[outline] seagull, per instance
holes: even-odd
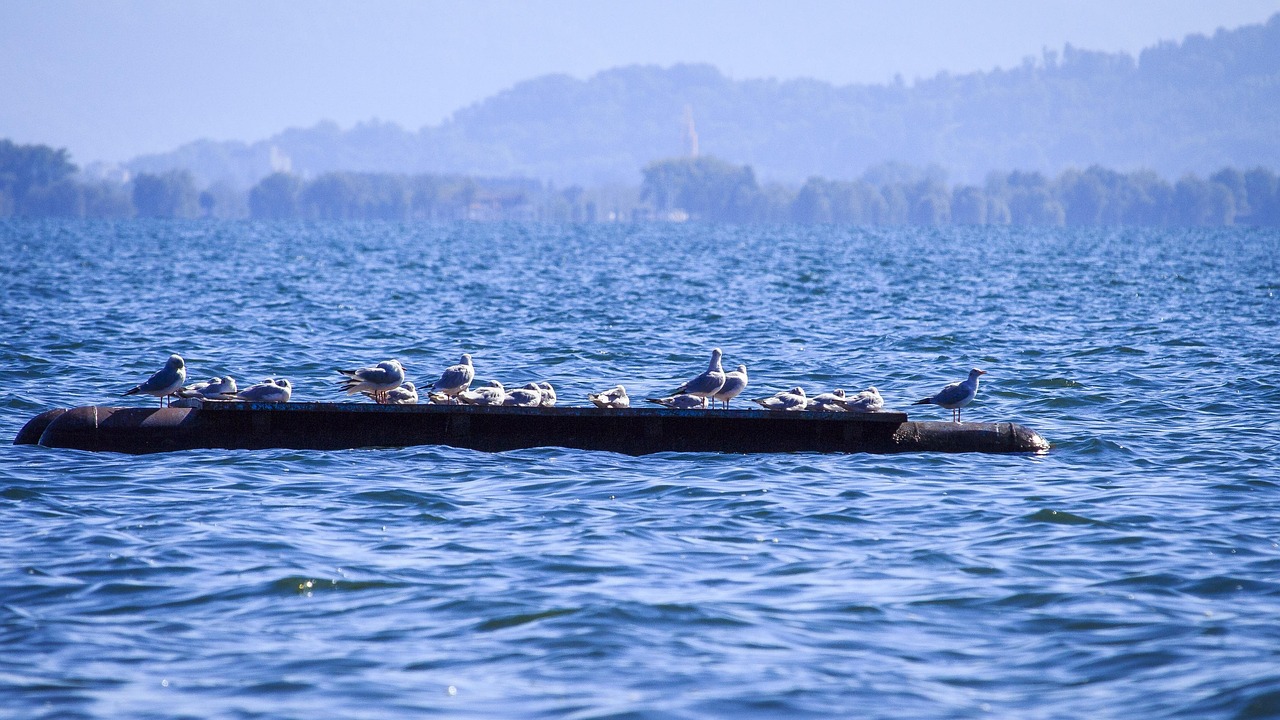
[[[541,406],[546,407],[551,407],[555,405],[558,399],[555,390],[549,382],[544,381],[537,384],[542,392]]]
[[[714,400],[723,401],[723,407],[727,409],[731,400],[745,390],[748,384],[747,365],[739,365],[736,371],[725,373],[725,383],[718,392],[713,395]]]
[[[724,385],[726,380],[721,362],[722,352],[718,347],[712,350],[711,360],[707,371],[691,379],[672,392],[671,395],[689,395],[701,398],[703,408],[707,408],[707,399],[720,391]]]
[[[222,378],[221,382],[218,386],[208,388],[201,393],[205,399],[220,400],[225,400],[232,399],[234,395],[238,392],[237,384],[233,377],[228,375]]]
[[[203,398],[204,391],[211,387],[220,386],[222,379],[219,377],[214,377],[209,380],[184,386],[175,393],[180,398],[198,397]]]
[[[467,390],[460,392],[457,396],[457,400],[464,404],[487,406],[504,404],[507,396],[504,386],[499,381],[490,381],[489,383],[474,390]]]
[[[397,405],[404,405],[417,404],[418,400],[418,395],[414,383],[410,381],[406,381],[397,388],[386,392],[382,404]],[[365,395],[374,398],[374,393],[370,392],[364,392]]]
[[[810,399],[805,408],[806,410],[832,412],[847,412],[843,404],[845,397],[845,391],[842,389],[836,389],[829,393],[824,393]]]
[[[529,407],[537,407],[541,405],[543,396],[541,388],[535,383],[530,382],[521,388],[510,391],[502,404],[506,406]]]
[[[238,393],[236,397],[241,400],[249,402],[268,403],[286,403],[290,401],[292,389],[288,379],[281,379],[277,380],[272,378],[252,386]]]
[[[700,409],[706,407],[705,401],[705,397],[701,397],[691,394],[679,394],[668,397],[662,398],[648,398],[647,402],[658,404],[673,409],[681,410],[690,409]]]
[[[207,381],[195,383],[182,388],[176,393],[178,397],[186,399],[215,400],[227,399],[236,394],[237,388],[234,378],[228,376],[224,378],[214,377]]]
[[[879,412],[884,406],[884,402],[878,390],[874,386],[851,397],[847,398],[840,403],[848,412],[863,413]]]
[[[146,394],[160,397],[161,408],[165,405],[165,398],[181,389],[186,378],[185,362],[182,357],[176,354],[170,355],[163,368],[152,375],[149,379],[127,391],[123,396],[128,396],[136,394]]]
[[[458,394],[468,389],[474,377],[474,369],[471,356],[464,353],[461,357],[459,364],[448,367],[430,389],[432,393],[442,394],[449,398],[451,402],[455,402]]]
[[[618,385],[613,388],[602,393],[592,394],[588,394],[588,400],[593,403],[596,407],[604,409],[621,409],[630,407],[630,400],[623,385]]]
[[[934,395],[917,401],[912,405],[931,404],[952,410],[953,422],[960,422],[960,409],[971,403],[975,397],[978,389],[980,376],[987,373],[983,370],[974,368],[970,371],[966,380],[947,385]]]
[[[342,389],[349,395],[360,393],[368,394],[378,403],[383,403],[388,392],[400,386],[405,378],[404,368],[398,360],[387,360],[372,366],[349,370],[338,370],[339,373],[345,376],[340,382]]]
[[[804,410],[809,402],[802,387],[795,387],[788,391],[780,392],[771,397],[752,400],[767,410],[784,411],[797,411]]]

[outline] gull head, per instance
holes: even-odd
[[[461,355],[460,364],[465,365],[472,365],[472,358],[470,354],[465,353]]]
[[[172,369],[177,369],[182,368],[186,365],[183,359],[179,354],[171,354],[166,362],[166,367]]]
[[[986,371],[979,369],[975,368],[970,371],[969,375],[969,379],[975,379],[982,375],[987,374]]]

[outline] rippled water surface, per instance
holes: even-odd
[[[684,226],[589,226],[0,223],[0,440],[0,717],[475,717],[1259,718],[1280,716],[1280,232],[1248,230],[769,229]],[[622,381],[636,398],[658,393],[701,370],[712,346],[751,369],[751,397],[801,384],[812,390],[879,386],[889,405],[920,419],[946,419],[947,411],[907,405],[977,366],[990,371],[965,419],[1024,422],[1055,444],[1048,456],[662,454],[640,458],[551,448],[492,454],[438,447],[331,452],[197,451],[139,457],[8,446],[25,420],[50,407],[146,400],[116,398],[179,351],[194,379],[229,373],[245,384],[272,374],[293,380],[297,399],[338,400],[334,368],[398,357],[420,382],[470,351],[481,379],[551,380],[565,405]]]

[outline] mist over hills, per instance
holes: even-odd
[[[345,130],[328,121],[252,143],[199,140],[164,154],[139,157],[125,165],[133,173],[188,169],[202,185],[221,183],[245,189],[277,169],[307,176],[339,171],[520,176],[567,185],[638,184],[641,169],[654,160],[687,154],[685,112],[693,117],[701,153],[752,166],[760,179],[798,185],[813,175],[849,180],[886,161],[943,168],[952,181],[978,182],[990,171],[1014,169],[1051,173],[1098,164],[1121,170],[1150,169],[1166,177],[1212,172],[1224,166],[1280,166],[1280,14],[1265,23],[1155,45],[1138,54],[1092,52],[1067,46],[1012,68],[958,75],[943,74],[910,84],[836,86],[815,80],[733,80],[707,65],[635,66],[607,70],[583,81],[559,74],[534,78],[459,111],[442,124],[411,131],[392,123],[372,121]]]

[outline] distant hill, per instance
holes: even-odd
[[[135,173],[188,168],[203,185],[219,180],[244,189],[276,169],[311,175],[333,170],[521,176],[563,184],[639,183],[641,169],[652,161],[682,154],[685,108],[690,108],[703,153],[752,166],[762,180],[800,184],[808,177],[855,178],[868,168],[890,162],[942,167],[953,181],[980,181],[989,171],[1015,169],[1051,173],[1098,164],[1122,170],[1148,169],[1171,178],[1190,172],[1208,174],[1224,166],[1280,166],[1280,14],[1268,22],[1160,44],[1133,56],[1065,48],[1013,68],[959,75],[944,74],[912,84],[835,86],[814,80],[732,80],[706,65],[636,66],[604,71],[584,81],[556,74],[532,79],[455,113],[448,121],[413,132],[391,123],[369,122],[344,130],[331,123],[289,130],[257,143],[197,141],[165,154],[140,157],[127,164]]]

